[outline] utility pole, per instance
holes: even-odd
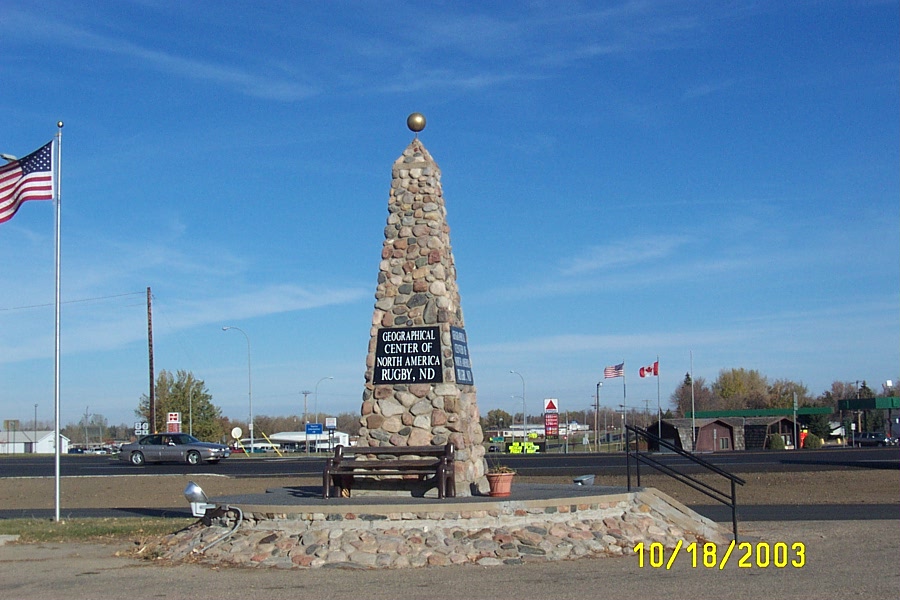
[[[150,428],[153,433],[157,433],[156,424],[156,411],[154,373],[153,333],[152,324],[152,315],[151,288],[147,286],[147,309],[148,331],[149,372],[149,416],[151,420]]]
[[[89,410],[89,406],[86,406],[84,417],[84,440],[85,450],[87,450],[89,446],[88,428]]]
[[[307,406],[308,408],[307,399],[308,395],[312,393],[310,390],[305,390],[300,392],[304,395],[304,407],[303,416],[304,430],[305,432],[305,427],[308,422],[307,413]]]

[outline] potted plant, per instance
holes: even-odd
[[[497,465],[491,467],[486,475],[490,488],[489,495],[493,497],[506,497],[510,495],[512,480],[516,473],[509,467],[502,465]]]

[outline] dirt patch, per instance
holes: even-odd
[[[201,475],[145,475],[133,476],[61,478],[60,503],[63,508],[169,508],[187,506],[182,493],[189,480],[195,481],[212,497],[243,494],[263,493],[266,489],[293,486],[320,486],[322,480],[317,477],[236,478]],[[845,469],[830,471],[758,473],[737,474],[748,482],[737,489],[739,504],[877,504],[900,503],[900,472],[893,470],[861,469]],[[33,478],[29,479],[0,479],[0,507],[7,509],[54,509],[54,478]],[[659,489],[685,504],[710,504],[714,502],[702,494],[678,482],[661,475],[642,476],[642,485]],[[571,477],[519,477],[522,482],[571,484]],[[595,484],[608,486],[625,486],[625,477],[597,476]],[[704,481],[723,490],[728,489],[720,477],[701,476]]]

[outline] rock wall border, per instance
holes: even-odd
[[[495,566],[538,560],[560,560],[630,554],[637,542],[659,542],[671,550],[679,541],[727,543],[730,537],[721,527],[653,489],[623,494],[560,500],[492,503],[485,507],[433,506],[369,506],[362,510],[347,509],[336,512],[299,511],[286,513],[283,507],[247,507],[240,528],[224,540],[236,522],[234,512],[214,519],[208,526],[202,523],[167,537],[149,551],[155,556],[175,561],[189,558],[207,563],[270,568],[401,568],[463,564]]]

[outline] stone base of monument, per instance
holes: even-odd
[[[660,544],[670,552],[677,545],[711,542],[727,546],[731,537],[727,527],[720,526],[652,487],[630,491],[602,486],[518,485],[508,500],[483,497],[425,500],[389,498],[346,498],[323,500],[313,487],[269,490],[267,494],[213,499],[220,505],[237,506],[243,512],[233,510],[147,545],[144,551],[160,559],[187,560],[214,565],[285,568],[400,568],[462,564],[498,566],[533,562],[630,555],[637,543]]]

